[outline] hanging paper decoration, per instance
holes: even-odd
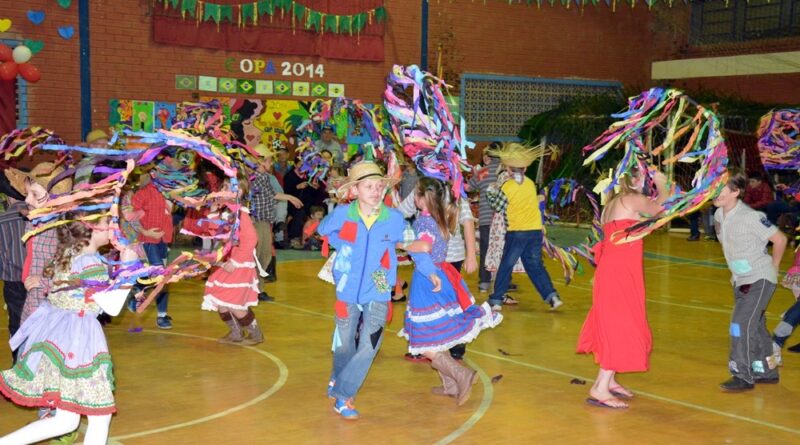
[[[474,148],[474,143],[465,140],[465,121],[461,118],[460,125],[456,124],[445,99],[443,91],[448,87],[444,81],[414,65],[406,67],[395,65],[387,80],[387,87],[384,94],[384,105],[390,117],[392,133],[397,139],[396,143],[415,163],[419,171],[424,175],[452,183],[453,195],[466,197],[462,172],[471,169],[466,161],[466,148]]]
[[[800,170],[800,109],[782,109],[771,111],[762,117],[757,134],[759,151],[762,163],[766,170]]]
[[[219,26],[223,21],[242,27],[258,25],[260,20],[271,21],[275,18],[283,19],[288,18],[292,21],[293,28],[307,30],[319,33],[348,34],[358,34],[369,24],[376,22],[385,22],[387,14],[385,7],[381,6],[354,14],[346,15],[330,14],[316,10],[294,0],[264,0],[245,2],[238,4],[221,4],[192,0],[169,0],[158,3],[166,10],[174,10],[180,12],[183,19],[189,19],[206,22],[213,22]]]
[[[66,40],[70,40],[73,36],[74,34],[74,30],[73,26],[60,26],[62,27],[58,27],[58,33],[62,38]]]
[[[39,25],[44,22],[45,16],[45,11],[42,11],[31,10],[27,11],[27,17],[31,23],[38,26]]]
[[[588,155],[583,165],[587,165],[602,158],[612,149],[621,149],[624,153],[623,158],[611,174],[611,180],[603,192],[609,192],[619,181],[621,177],[635,170],[646,176],[647,189],[656,192],[651,176],[656,164],[671,168],[678,162],[692,164],[697,166],[691,185],[691,189],[684,191],[676,187],[664,204],[664,211],[657,216],[649,218],[627,229],[623,242],[636,240],[663,226],[671,220],[697,210],[716,195],[725,186],[728,157],[719,119],[714,112],[697,103],[679,90],[673,89],[653,88],[629,99],[628,110],[611,116],[620,119],[591,144],[583,148]]]
[[[11,28],[12,24],[12,20],[7,18],[3,18],[1,19],[0,20],[0,33],[3,33],[7,31]]]
[[[591,251],[592,247],[602,239],[602,228],[600,223],[601,211],[595,194],[588,190],[576,180],[565,178],[561,178],[553,181],[542,190],[545,200],[542,204],[542,214],[544,225],[543,250],[547,255],[561,263],[566,283],[569,284],[575,273],[581,273],[582,269],[577,257],[583,257],[593,266],[595,266],[594,257]],[[591,207],[590,219],[581,223],[590,226],[590,233],[585,239],[575,245],[563,246],[557,244],[553,238],[552,231],[547,229],[560,225],[576,225],[580,221],[571,221],[567,222],[559,220],[558,213],[567,208],[575,209],[579,208],[581,199],[586,199]]]

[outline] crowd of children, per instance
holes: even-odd
[[[288,236],[295,247],[318,251],[327,243],[337,252],[329,267],[336,293],[332,367],[327,386],[336,413],[349,420],[360,417],[354,401],[382,344],[395,293],[404,289],[397,277],[398,249],[411,256],[414,268],[401,336],[407,339],[409,357],[430,361],[441,382],[432,393],[455,398],[459,406],[467,401],[478,374],[462,362],[466,344],[476,339],[482,330],[499,326],[503,305],[518,303],[508,295],[512,272],[525,272],[545,303],[553,310],[564,304],[542,262],[543,223],[540,196],[534,182],[524,174],[535,158],[533,151],[519,144],[494,144],[484,152],[484,165],[475,169],[468,186],[479,199],[480,264],[478,260],[475,220],[467,200],[453,193],[450,183],[419,175],[407,165],[400,186],[402,201],[395,210],[384,203],[385,194],[401,180],[388,177],[379,164],[371,161],[353,162],[346,174],[328,129],[318,149],[337,163],[326,183],[306,178],[297,164],[292,168],[281,147],[255,147],[265,160],[251,178],[238,174],[239,205],[211,209],[184,222],[196,234],[237,214],[241,226],[236,244],[207,277],[201,308],[217,312],[230,331],[219,342],[252,346],[265,340],[251,307],[272,299],[264,288],[274,275],[276,237],[287,221],[280,220],[279,203],[288,203]],[[41,419],[0,439],[0,444],[34,442],[73,432],[82,414],[90,417],[85,443],[105,443],[111,414],[115,412],[111,358],[97,317],[101,311],[81,280],[108,280],[111,272],[99,252],[109,239],[108,221],[70,223],[37,234],[22,245],[21,234],[35,228],[22,215],[73,187],[59,166],[43,162],[31,171],[6,170],[7,179],[20,198],[0,218],[0,245],[10,253],[0,263],[9,320],[14,368],[0,373],[0,392],[17,404],[46,408]],[[617,194],[607,202],[602,218],[604,238],[593,250],[597,264],[591,308],[579,336],[577,352],[592,353],[600,369],[586,402],[603,408],[626,408],[633,394],[616,380],[616,373],[647,371],[653,341],[645,313],[642,240],[619,243],[618,235],[644,217],[657,215],[669,193],[664,175],[650,173],[657,188],[656,200],[643,194],[644,176],[642,171],[626,178]],[[764,312],[778,284],[777,272],[787,239],[768,218],[744,204],[745,176],[733,173],[714,203],[716,231],[733,278],[735,306],[731,324],[730,379],[721,385],[725,391],[744,391],[759,383],[777,383],[783,345],[800,321],[800,302],[788,309],[771,337],[766,329]],[[121,200],[121,229],[132,242],[123,255],[155,264],[165,264],[173,232],[172,207],[153,183],[151,174],[141,172],[137,188],[125,191]],[[781,283],[800,298],[800,253]],[[168,294],[165,289],[157,298],[157,326],[166,329],[173,327],[167,311]],[[478,304],[461,274],[462,267],[468,273],[478,272],[477,290],[489,293],[488,301]],[[230,178],[216,185],[223,191],[232,189]],[[772,243],[772,255],[766,254],[766,243]],[[61,372],[81,368],[81,373]]]

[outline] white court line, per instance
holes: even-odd
[[[275,363],[279,370],[279,378],[269,389],[255,398],[249,401],[217,413],[193,420],[135,433],[111,437],[108,442],[113,444],[112,440],[117,441],[125,439],[136,438],[165,432],[177,429],[191,426],[217,419],[242,410],[261,402],[276,393],[286,383],[289,373],[288,369],[284,363],[277,357],[263,350],[249,346],[238,346],[258,353],[266,357]],[[165,334],[207,340],[216,342],[218,340],[213,338],[181,333],[160,331],[144,330],[145,333]]]
[[[479,375],[484,389],[483,393],[483,397],[477,410],[458,428],[443,438],[435,442],[435,445],[445,445],[451,443],[467,432],[478,423],[488,410],[492,403],[494,395],[493,386],[490,379],[483,369],[470,360],[466,359],[464,360],[477,371]],[[304,313],[317,316],[328,320],[332,320],[333,316],[283,303],[278,303],[273,301],[269,304],[273,304]],[[386,332],[397,334],[396,330],[386,329]]]
[[[677,405],[696,410],[737,420],[741,420],[761,426],[779,430],[793,434],[800,435],[800,430],[752,418],[691,403],[673,399],[651,393],[639,391],[629,387],[635,394],[644,396],[659,401]],[[475,354],[533,369],[562,376],[594,382],[594,379],[584,377],[566,372],[524,362],[484,352],[472,348],[468,351]]]
[[[632,388],[628,388],[639,394],[652,399],[692,409],[733,419],[749,422],[758,425],[779,430],[793,434],[800,435],[800,430],[732,413],[665,397],[650,393],[637,391]],[[507,358],[484,352],[471,348],[469,352],[479,355],[503,361],[549,373],[593,382],[593,379],[562,371]],[[323,314],[283,303],[280,303],[281,306],[304,312],[311,313]],[[487,384],[484,381],[485,393]],[[487,386],[491,387],[491,383]]]

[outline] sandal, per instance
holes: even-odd
[[[633,393],[622,386],[617,386],[613,387],[609,387],[609,392],[614,396],[620,399],[627,400],[631,399],[635,396]]]
[[[591,397],[586,399],[586,403],[593,406],[601,408],[616,409],[627,409],[629,406],[615,397],[610,398],[605,400],[600,400]],[[615,406],[610,403],[615,401],[623,404]]]
[[[506,294],[506,295],[503,296],[503,300],[502,301],[504,305],[518,305],[519,301],[513,298]]]

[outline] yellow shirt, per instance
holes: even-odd
[[[542,218],[539,207],[539,200],[535,184],[530,178],[525,177],[523,184],[518,184],[515,180],[510,180],[504,183],[501,189],[508,199],[507,213],[508,225],[508,231],[515,231],[542,230]]]
[[[380,214],[380,211],[374,212],[370,215],[365,215],[362,211],[360,206],[357,206],[359,215],[364,223],[369,230],[377,219]]]

